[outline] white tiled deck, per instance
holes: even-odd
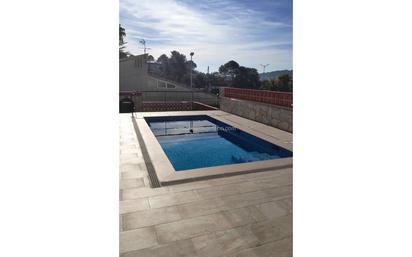
[[[279,169],[275,170],[187,183],[159,188],[150,188],[146,167],[134,129],[130,114],[120,114],[120,255],[124,257],[184,257],[217,257],[292,256],[292,168]]]

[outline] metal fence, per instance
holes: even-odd
[[[166,90],[162,91],[140,91],[142,98],[142,102],[165,102],[163,103],[172,102],[192,102],[190,101],[199,102],[208,105],[216,107],[220,106],[219,105],[219,100],[218,95],[207,93],[200,91],[192,91],[194,92],[188,91]]]

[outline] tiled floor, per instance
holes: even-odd
[[[292,256],[292,168],[193,182],[158,188],[150,188],[146,168],[136,136],[130,114],[120,114],[120,257],[255,257],[260,256],[281,257]]]

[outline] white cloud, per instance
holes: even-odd
[[[291,49],[276,48],[277,46],[291,44],[291,33],[280,33],[276,36],[269,32],[267,37],[261,35],[266,32],[289,27],[291,25],[264,20],[256,11],[231,4],[226,6],[224,1],[219,2],[220,8],[204,12],[173,0],[120,0],[121,25],[126,29],[128,45],[127,50],[136,55],[143,52],[138,43],[138,38],[146,38],[150,54],[157,57],[164,53],[169,54],[171,50],[176,50],[187,55],[190,51],[195,51],[194,59],[200,71],[206,71],[208,65],[211,66],[211,71],[217,70],[218,66],[232,59],[236,60],[242,65],[251,67],[260,68],[259,63],[271,63],[272,69],[278,69],[291,68],[292,62]]]

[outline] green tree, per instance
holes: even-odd
[[[209,80],[212,87],[221,87],[225,86],[225,82],[223,77],[222,77],[220,73],[216,72],[214,72],[209,75]]]
[[[199,88],[203,88],[207,86],[206,84],[207,80],[206,74],[205,74],[201,72],[197,72],[193,80],[194,86],[195,87]]]
[[[161,64],[160,67],[162,74],[164,77],[168,77],[169,73],[170,73],[169,64],[169,59],[167,55],[163,54],[157,59],[157,62]]]
[[[182,82],[183,76],[187,73],[186,56],[182,54],[177,51],[172,51],[169,60],[170,77],[172,79],[179,82]]]
[[[238,63],[232,60],[221,66],[219,68],[219,72],[225,74],[236,75],[237,72],[239,68],[240,67]]]
[[[147,60],[148,61],[154,61],[154,57],[152,55],[148,55]]]
[[[279,91],[289,92],[293,91],[292,90],[291,80],[289,75],[285,74],[286,75],[279,76],[278,79],[279,87]]]
[[[190,73],[190,69],[196,69],[197,67],[196,63],[192,62],[194,61],[189,60],[186,62],[186,66],[189,73]]]
[[[120,59],[127,58],[129,54],[129,53],[124,50],[127,42],[125,42],[124,38],[126,37],[126,33],[124,28],[119,23],[119,57]]]
[[[166,78],[172,80],[190,85],[190,71],[192,67],[193,71],[193,79],[198,72],[194,70],[197,66],[193,61],[187,60],[185,55],[180,53],[177,51],[172,51],[169,58],[166,54],[162,54],[157,60],[160,65],[161,75]]]
[[[233,81],[233,86],[235,87],[244,88],[259,89],[260,85],[259,75],[256,69],[242,66],[240,66],[238,70],[238,74],[236,76]]]
[[[273,90],[273,85],[271,81],[269,80],[263,80],[265,81],[261,81],[261,84],[260,89],[265,90]]]
[[[232,60],[221,66],[219,68],[219,72],[224,75],[226,76],[229,75],[231,79],[231,84],[233,87],[233,82],[235,77],[239,74],[239,69],[240,67],[238,63]]]

